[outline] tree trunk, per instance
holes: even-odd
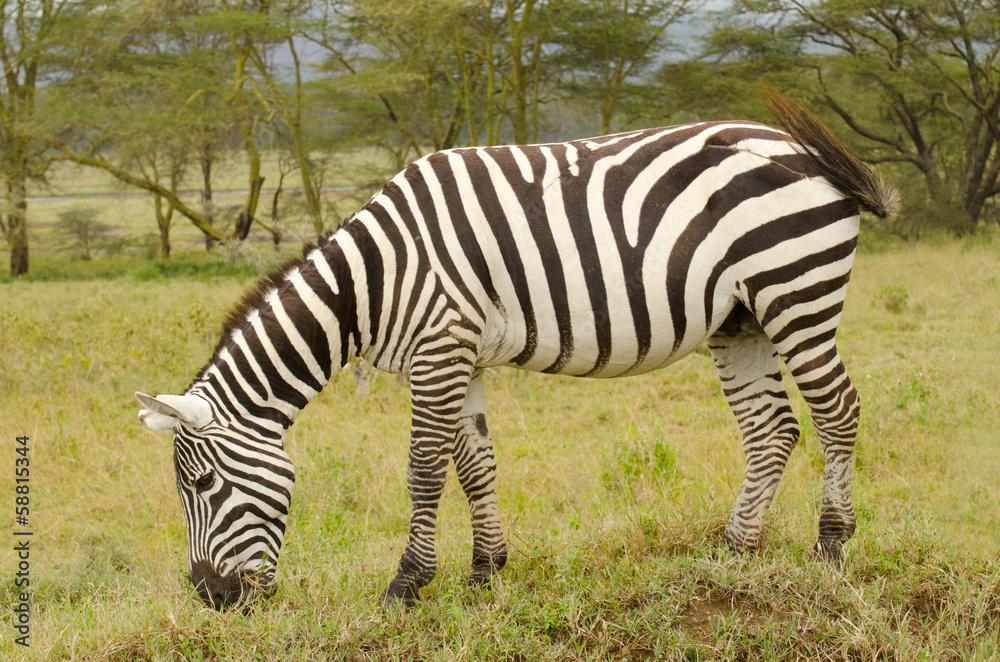
[[[22,215],[12,214],[8,217],[9,232],[8,237],[11,254],[10,267],[10,275],[15,278],[28,273],[29,269],[29,251],[26,219],[22,212]]]
[[[261,172],[261,157],[254,140],[254,136],[252,132],[252,122],[248,121],[242,125],[241,131],[249,165],[249,191],[245,205],[239,216],[233,237],[244,241],[248,235],[252,224],[255,218],[261,191],[265,179]]]
[[[10,274],[14,279],[29,272],[29,245],[27,227],[26,173],[21,170],[14,173],[12,179],[8,180],[6,197],[9,207],[5,226],[6,236],[11,251],[10,266]]]
[[[160,226],[160,257],[165,261],[170,258],[171,245],[169,237],[169,227]]]
[[[302,83],[299,58],[295,49],[293,38],[288,38],[289,50],[293,58],[295,69],[295,107],[288,118],[288,122],[292,135],[308,212],[312,220],[314,230],[318,238],[322,236],[324,231],[320,198],[315,182],[312,165],[301,127],[302,99]],[[281,182],[279,181],[278,191],[275,195],[275,212],[277,208],[277,201],[281,188]],[[277,223],[277,217],[272,220]]]
[[[161,185],[142,176],[137,176],[105,160],[100,154],[88,155],[77,152],[71,147],[53,139],[36,135],[36,139],[45,144],[50,148],[61,152],[60,160],[66,160],[104,170],[123,182],[162,197],[176,210],[188,219],[205,234],[219,242],[227,238],[213,226],[207,222],[204,216],[189,206],[174,193]]]
[[[203,211],[209,225],[214,224],[214,216],[212,182],[212,168],[214,160],[214,150],[211,144],[205,144],[202,149],[202,154],[200,161],[203,179],[203,187],[201,196],[203,204]],[[215,241],[207,232],[205,235],[205,247],[206,251],[210,251],[214,245]]]
[[[169,207],[167,213],[164,213],[162,207],[163,202],[161,196],[157,195],[155,198],[155,212],[159,230],[160,240],[160,258],[167,261],[170,257],[171,247],[169,235],[173,212],[173,208]]]
[[[259,160],[251,160],[251,172],[250,189],[246,206],[239,216],[233,236],[241,241],[246,239],[256,215],[260,194],[265,178],[259,174],[260,170],[260,165]]]
[[[515,18],[517,4],[509,0],[506,4],[506,18],[511,37],[508,47],[511,59],[511,83],[514,106],[513,120],[514,138],[515,144],[528,144],[528,98],[531,72],[522,59],[525,51],[524,40],[527,28],[536,0],[526,0],[523,5],[520,19]]]
[[[272,225],[270,230],[276,253],[277,252],[282,238],[282,233],[279,226],[279,201],[283,188],[283,184],[285,173],[283,172],[279,175],[279,180],[273,197],[271,215],[271,219]]]

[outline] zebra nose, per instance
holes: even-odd
[[[198,592],[199,596],[205,604],[217,610],[221,610],[237,604],[243,596],[243,582],[238,574],[234,573],[224,576],[220,575],[208,561],[203,560],[193,563],[190,574],[191,580]]]

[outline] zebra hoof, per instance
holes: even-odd
[[[489,587],[493,576],[499,572],[505,565],[507,560],[507,556],[505,550],[491,555],[479,553],[474,553],[471,573],[467,581],[468,586],[473,587]]]
[[[414,587],[408,582],[397,577],[393,579],[382,597],[382,607],[383,613],[390,613],[400,611],[407,611],[413,608],[419,600],[419,596],[418,589]]]
[[[813,554],[817,561],[827,564],[835,570],[840,571],[842,568],[842,552],[843,546],[841,542],[836,540],[820,540],[813,546]]]
[[[494,568],[488,566],[486,567],[474,567],[470,575],[467,580],[467,585],[472,588],[483,589],[489,589],[491,584],[492,579],[496,572]]]
[[[722,536],[724,544],[732,551],[739,554],[753,553],[757,551],[758,545],[758,541],[756,536],[739,535],[735,534],[726,528]]]

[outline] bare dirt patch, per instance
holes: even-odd
[[[692,640],[713,646],[724,623],[734,621],[730,627],[734,627],[748,635],[753,636],[762,629],[767,622],[783,621],[788,619],[791,615],[775,610],[761,608],[750,595],[733,593],[718,589],[710,589],[706,587],[699,587],[684,613],[684,616],[678,625]]]

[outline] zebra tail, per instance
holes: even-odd
[[[764,81],[758,81],[765,105],[787,132],[800,144],[806,148],[806,152],[827,179],[840,191],[847,196],[856,200],[862,208],[882,219],[889,219],[899,211],[900,193],[879,175],[874,173],[840,141],[820,119]]]

